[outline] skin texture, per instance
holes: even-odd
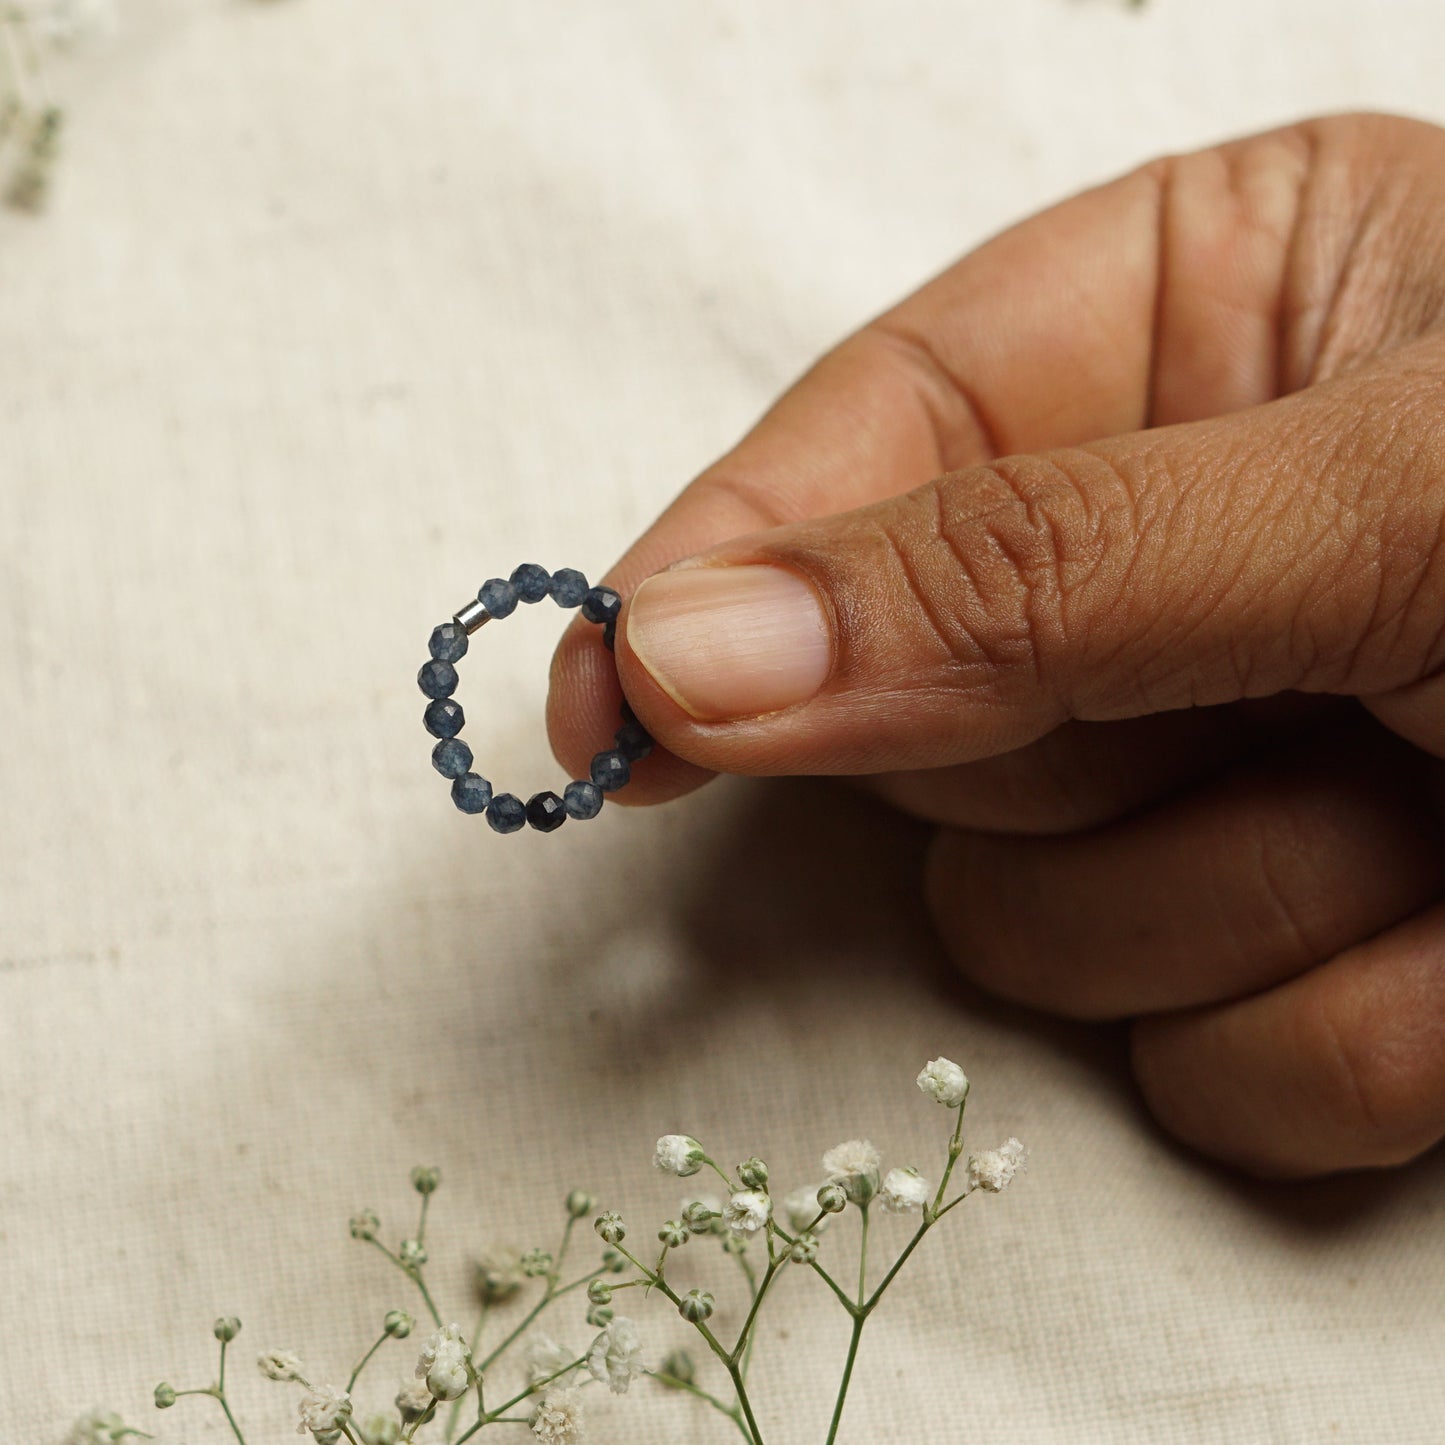
[[[1131,1018],[1133,1067],[1147,1103],[1164,1126],[1195,1148],[1261,1175],[1296,1176],[1403,1163],[1445,1138],[1445,833],[1440,786],[1445,716],[1445,131],[1394,117],[1320,119],[1148,166],[1034,218],[966,257],[823,357],[738,446],[691,484],[606,579],[630,599],[644,578],[667,567],[777,566],[809,585],[822,612],[831,662],[812,696],[761,716],[693,716],[648,671],[621,618],[615,664],[629,700],[661,745],[619,802],[663,802],[721,772],[845,774],[937,826],[926,889],[939,933],[961,970],[986,989],[1041,1009],[1087,1019]],[[576,772],[611,729],[619,683],[594,634],[574,629],[555,657],[549,723],[558,758]]]

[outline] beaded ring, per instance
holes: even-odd
[[[455,664],[468,652],[469,636],[490,620],[508,617],[520,602],[534,604],[549,596],[563,609],[580,608],[583,618],[602,626],[604,645],[613,650],[621,597],[606,586],[591,587],[582,572],[565,568],[553,573],[534,563],[523,563],[506,579],[492,578],[483,583],[475,599],[430,634],[430,659],[418,672],[418,685],[429,701],[422,716],[426,730],[438,740],[431,753],[435,771],[452,781],[451,797],[463,814],[485,814],[490,827],[502,835],[516,832],[526,824],[544,833],[556,831],[567,819],[588,820],[600,813],[605,796],[628,784],[632,764],[649,756],[654,742],[624,700],[621,726],[614,735],[614,746],[597,753],[591,761],[588,779],[568,782],[561,797],[550,791],[537,792],[525,804],[511,793],[494,793],[490,782],[472,770],[473,752],[458,736],[466,720],[462,709],[452,698],[459,681]]]

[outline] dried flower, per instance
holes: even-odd
[[[929,1195],[929,1185],[914,1168],[894,1168],[884,1178],[879,1196],[879,1202],[885,1211],[897,1214],[906,1213],[921,1209],[927,1202]]]
[[[377,1412],[355,1421],[353,1426],[363,1445],[397,1445],[400,1435],[400,1422],[395,1417]]]
[[[331,1445],[340,1438],[343,1426],[348,1422],[352,1413],[352,1406],[348,1393],[333,1386],[320,1386],[309,1389],[298,1405],[300,1420],[297,1429],[298,1434],[312,1433],[321,1445]]]
[[[268,1350],[257,1356],[257,1364],[262,1375],[271,1380],[287,1382],[299,1380],[302,1361],[294,1352],[283,1350]]]
[[[587,1356],[587,1368],[596,1380],[607,1385],[614,1394],[626,1393],[631,1380],[642,1368],[640,1361],[641,1344],[636,1327],[631,1319],[619,1316],[613,1319],[592,1343]]]
[[[531,1430],[541,1440],[580,1442],[583,1437],[582,1402],[579,1390],[568,1388],[549,1390],[543,1397],[532,1420]]]
[[[917,1077],[917,1085],[924,1093],[946,1107],[955,1108],[962,1105],[969,1091],[969,1080],[957,1064],[942,1056],[929,1062]]]
[[[536,1332],[529,1337],[524,1347],[523,1357],[530,1381],[534,1383],[554,1376],[574,1361],[576,1356],[553,1338],[543,1332]]]
[[[482,1303],[489,1306],[503,1302],[515,1295],[522,1286],[519,1252],[511,1246],[501,1245],[493,1248],[475,1261],[474,1278],[478,1295]]]
[[[854,1139],[835,1146],[823,1155],[822,1165],[827,1178],[842,1187],[849,1201],[859,1206],[866,1206],[877,1192],[880,1182],[881,1160],[877,1149],[870,1141]]]
[[[425,1379],[429,1391],[437,1400],[453,1400],[465,1393],[470,1383],[469,1350],[458,1324],[452,1323],[431,1335],[423,1347],[414,1371],[418,1379]]]
[[[412,1423],[420,1419],[433,1407],[434,1398],[423,1380],[402,1381],[393,1402],[405,1423]]]
[[[654,1157],[654,1164],[660,1171],[680,1177],[688,1177],[697,1173],[706,1161],[706,1155],[701,1145],[692,1136],[676,1135],[664,1135],[657,1140]]]
[[[1026,1149],[1018,1139],[1011,1137],[1000,1148],[972,1156],[968,1160],[968,1186],[970,1190],[977,1188],[996,1193],[1002,1191],[1025,1165]]]
[[[608,1211],[597,1217],[593,1224],[598,1235],[609,1245],[619,1245],[626,1236],[626,1225],[617,1211]]]
[[[728,1228],[738,1234],[751,1234],[766,1226],[772,1214],[772,1201],[767,1194],[759,1190],[745,1190],[733,1194],[723,1208],[723,1218]]]
[[[363,1210],[352,1216],[349,1222],[350,1233],[354,1239],[367,1241],[374,1240],[381,1227],[378,1216],[372,1210]]]
[[[678,1307],[679,1313],[684,1319],[692,1323],[703,1323],[713,1314],[715,1306],[715,1297],[709,1292],[697,1289],[692,1289],[682,1297]]]

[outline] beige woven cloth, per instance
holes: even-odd
[[[867,1335],[843,1439],[1142,1445],[1445,1440],[1445,1156],[1388,1177],[1285,1190],[1247,1185],[1176,1151],[1141,1116],[1113,1035],[996,1009],[951,984],[917,914],[917,835],[871,806],[812,784],[722,784],[670,808],[503,840],[454,812],[430,767],[413,680],[428,630],[485,577],[527,559],[596,572],[825,345],[1004,222],[1147,156],[1314,111],[1372,104],[1443,118],[1440,0],[1154,0],[1142,14],[1104,0],[574,4],[564,0],[122,0],[121,29],[56,67],[71,119],[59,190],[48,216],[0,218],[0,1112],[0,1437],[43,1443],[93,1402],[185,1441],[226,1438],[206,1399],[156,1417],[150,1388],[210,1379],[214,1314],[244,1318],[233,1392],[254,1444],[291,1436],[295,1404],[249,1368],[261,1346],[295,1346],[327,1380],[343,1376],[407,1284],[345,1233],[347,1215],[371,1203],[397,1237],[412,1209],[411,1164],[444,1167],[431,1233],[438,1293],[465,1322],[468,1254],[495,1240],[550,1244],[571,1186],[595,1185],[646,1233],[676,1209],[679,1191],[648,1169],[655,1135],[688,1129],[731,1159],[761,1151],[784,1185],[816,1179],[820,1150],[855,1133],[935,1169],[941,1116],[912,1086],[922,1061],[946,1052],[973,1075],[972,1139],[1026,1138],[1034,1166],[1008,1194],[976,1200],[921,1254]],[[542,607],[484,634],[462,684],[480,762],[522,793],[558,780],[539,729],[547,657],[562,618]],[[769,1445],[821,1441],[844,1338],[837,1310],[801,1277],[769,1308],[757,1387]],[[644,1385],[593,1412],[600,1442],[728,1441],[728,1422]],[[686,1331],[658,1301],[634,1304],[653,1358]],[[392,1348],[360,1403],[385,1403],[416,1342]],[[572,1344],[589,1337],[576,1308],[556,1328]]]

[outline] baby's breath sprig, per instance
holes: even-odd
[[[414,1287],[433,1326],[388,1410],[360,1410],[352,1397],[389,1343],[411,1338],[417,1320],[403,1308],[390,1308],[356,1354],[345,1387],[313,1383],[314,1373],[291,1349],[266,1349],[256,1365],[269,1380],[300,1386],[298,1431],[323,1445],[463,1445],[492,1424],[525,1424],[537,1440],[582,1445],[589,1389],[623,1395],[638,1376],[694,1397],[725,1418],[748,1445],[766,1445],[749,1379],[765,1302],[782,1280],[802,1272],[816,1277],[851,1320],[850,1338],[827,1435],[828,1445],[837,1438],[864,1327],[909,1258],[936,1224],[975,1192],[998,1193],[1024,1167],[1024,1147],[1015,1139],[967,1158],[959,1185],[952,1181],[964,1156],[963,1119],[970,1084],[958,1065],[939,1057],[916,1077],[921,1091],[954,1114],[936,1187],[912,1164],[884,1170],[880,1151],[864,1138],[844,1141],[821,1155],[822,1181],[791,1190],[774,1203],[770,1166],[754,1154],[729,1170],[691,1135],[665,1135],[657,1141],[653,1163],[665,1174],[686,1180],[710,1170],[725,1186],[725,1195],[692,1194],[655,1231],[634,1233],[618,1210],[598,1210],[595,1195],[577,1188],[564,1197],[560,1235],[554,1248],[495,1248],[476,1263],[476,1319],[469,1334],[441,1313],[427,1280],[429,1207],[442,1182],[438,1168],[419,1165],[410,1175],[420,1206],[414,1231],[392,1248],[383,1241],[380,1218],[369,1208],[351,1216],[350,1233],[382,1254]],[[651,1369],[638,1326],[618,1303],[664,1298],[727,1376],[722,1389],[710,1388],[690,1353],[673,1348]],[[747,1295],[740,1327],[732,1328],[723,1287],[676,1283],[668,1275],[676,1251],[696,1252],[709,1239],[735,1262]],[[183,1390],[165,1381],[154,1388],[154,1405],[167,1410],[187,1395],[216,1399],[238,1444],[246,1442],[226,1394],[227,1351],[242,1329],[239,1319],[225,1315],[212,1325],[220,1350],[216,1383]],[[543,1314],[571,1297],[594,1334],[585,1349],[570,1348],[537,1329]],[[878,1276],[869,1241],[875,1216],[916,1215],[916,1229]],[[96,1410],[75,1425],[69,1445],[118,1445],[127,1436],[150,1437],[108,1412]],[[832,1257],[844,1248],[829,1226],[850,1210],[859,1216],[856,1286]],[[567,1267],[579,1222],[589,1218],[602,1249],[595,1265]],[[494,1315],[514,1307],[521,1317],[492,1329]]]

